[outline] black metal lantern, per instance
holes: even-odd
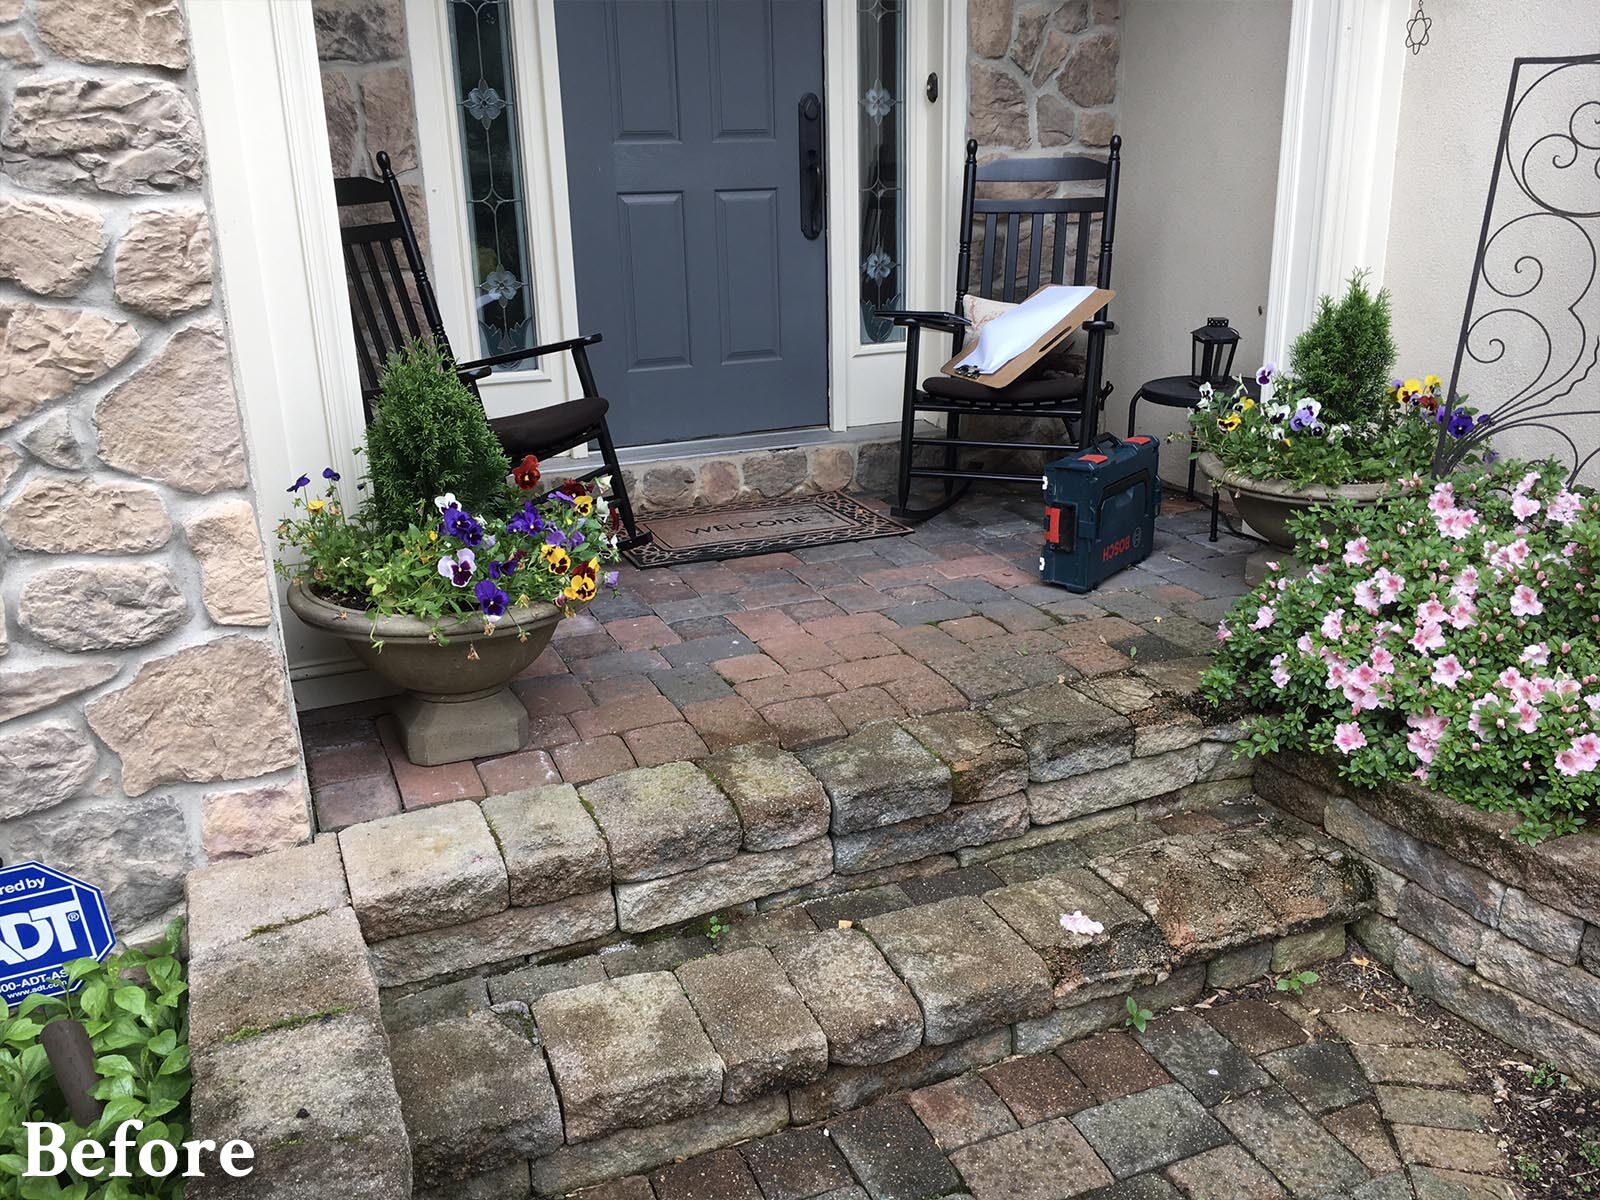
[[[1205,327],[1194,330],[1192,334],[1192,360],[1191,383],[1197,387],[1204,383],[1216,384],[1231,377],[1233,361],[1241,335],[1229,325],[1228,317],[1208,317]]]

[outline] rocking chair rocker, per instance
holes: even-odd
[[[1096,286],[1109,289],[1122,139],[1113,137],[1106,161],[1087,157],[1005,159],[978,165],[976,140],[966,143],[955,309],[952,313],[893,310],[878,313],[907,329],[899,472],[893,516],[920,520],[936,515],[959,499],[974,480],[1038,483],[1039,475],[983,469],[982,463],[961,464],[960,455],[965,450],[1040,451],[1060,455],[1093,443],[1109,385],[1103,383],[1104,339],[1115,327],[1103,308],[1081,327],[1086,333],[1082,371],[1031,371],[1006,387],[992,388],[972,380],[937,374],[918,382],[918,349],[923,329],[951,334],[952,353],[960,350],[970,322],[963,314],[965,296],[1020,303],[1045,283],[1086,285],[1089,274],[1092,222],[1098,215],[1101,225]],[[1069,445],[962,438],[961,420],[975,417],[1060,418],[1072,441]],[[978,195],[979,185],[1023,183],[1102,184],[1098,193],[1042,199],[1016,199]],[[912,479],[943,479],[945,497],[933,506],[914,510],[909,507]],[[928,411],[947,414],[946,436],[922,437],[915,433],[916,414]],[[943,447],[943,466],[914,465],[920,447]],[[1018,279],[1023,218],[1029,219],[1025,278]],[[979,285],[971,287],[973,258],[979,259]],[[982,241],[974,248],[974,224],[982,221]],[[1068,240],[1076,241],[1069,272],[1067,260]],[[1052,244],[1046,277],[1044,254],[1047,239]]]
[[[465,362],[456,362],[444,328],[436,296],[388,154],[375,155],[381,178],[341,177],[334,180],[337,205],[343,210],[384,204],[390,212],[387,220],[342,226],[341,237],[356,338],[356,350],[364,412],[370,423],[385,360],[411,340],[429,336],[455,368],[459,378],[482,402],[477,384],[498,368],[550,354],[571,352],[582,393],[580,398],[506,417],[489,419],[490,426],[513,463],[530,454],[540,459],[597,441],[603,465],[573,477],[584,482],[609,473],[612,496],[624,526],[623,548],[649,543],[650,533],[639,533],[607,423],[608,402],[599,395],[586,348],[603,339],[596,333]]]

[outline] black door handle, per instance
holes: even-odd
[[[814,240],[823,233],[825,206],[825,182],[823,164],[823,139],[822,104],[816,93],[808,93],[800,99],[798,107],[799,131],[799,167],[801,230],[805,239]]]

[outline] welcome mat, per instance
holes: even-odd
[[[763,554],[836,543],[902,535],[911,531],[907,525],[866,507],[842,492],[798,495],[774,500],[751,500],[713,507],[665,511],[640,518],[640,525],[655,535],[651,543],[624,551],[626,557],[641,569]]]

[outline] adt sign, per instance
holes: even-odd
[[[33,861],[0,869],[0,999],[12,1006],[31,993],[59,994],[71,990],[63,970],[66,963],[82,957],[106,958],[116,941],[100,889]]]

